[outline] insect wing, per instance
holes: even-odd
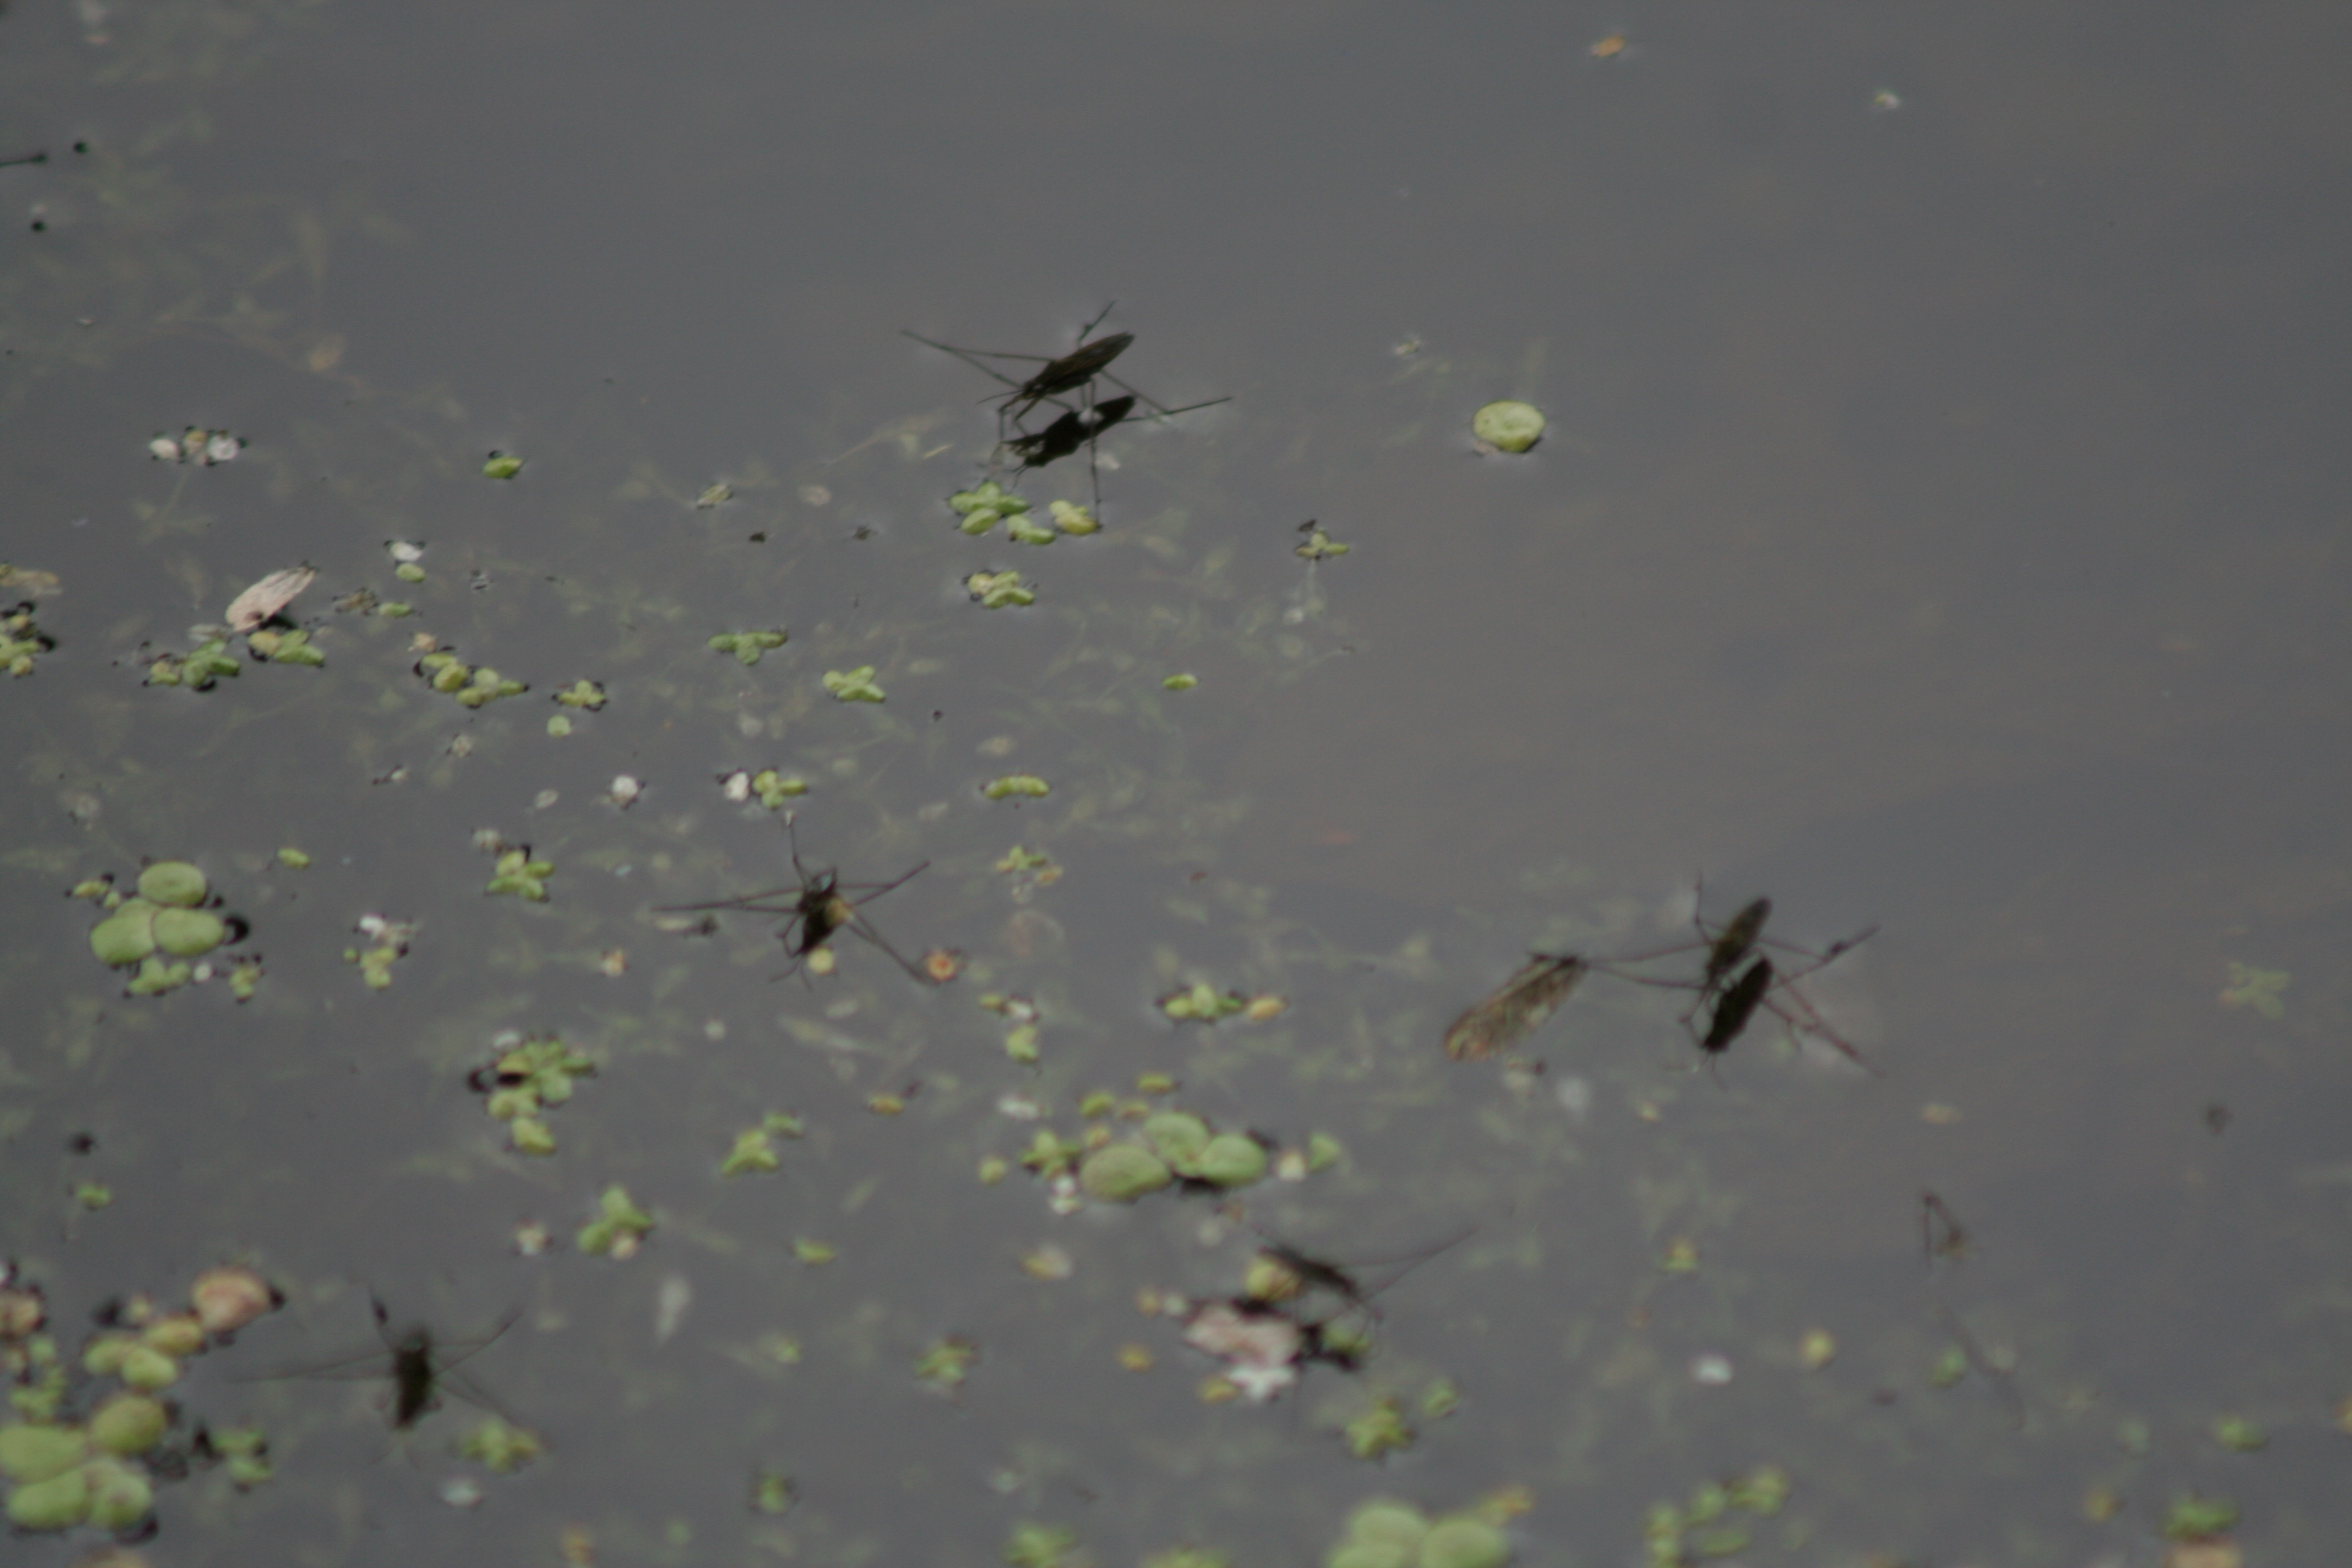
[[[1509,1047],[1544,1022],[1574,990],[1588,971],[1584,961],[1573,955],[1538,955],[1488,997],[1466,1011],[1446,1031],[1444,1047],[1452,1060],[1479,1060]]]

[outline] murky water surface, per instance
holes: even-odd
[[[2248,1563],[2313,1563],[2346,1538],[2347,1072],[2345,712],[2346,23],[2319,9],[1988,8],[1022,5],[834,8],[78,2],[0,13],[0,548],[25,674],[6,680],[0,1226],[71,1362],[104,1306],[174,1308],[201,1268],[250,1261],[287,1305],[184,1366],[172,1438],[259,1423],[276,1474],[243,1491],[219,1464],[157,1483],[152,1562],[1129,1563],[1186,1546],[1242,1564],[1320,1560],[1368,1497],[1498,1521],[1521,1563],[2156,1563],[2177,1499],[2228,1500]],[[1214,406],[1101,437],[1099,532],[1038,544],[960,531],[947,500],[989,472],[1001,383],[903,332],[985,352],[1017,383],[1103,313],[1135,340],[1094,393]],[[1710,924],[1769,894],[1772,936],[1807,949],[1875,931],[1774,1004],[1854,1045],[1871,1072],[1767,1012],[1711,1061],[1677,1020],[1717,997],[1596,972],[1546,1022],[1474,1063],[1440,1050],[1448,1025],[1538,952],[1624,957],[1687,941],[1699,877]],[[1378,1283],[1457,1236],[1352,1315],[1373,1341],[1261,1404],[1138,1295],[1239,1296],[1256,1228]],[[1048,1169],[1173,1108],[1275,1152],[1265,1181],[1055,1211]],[[249,931],[164,994],[128,996],[89,935],[148,861],[183,858]],[[388,1431],[389,1378],[277,1377],[375,1346],[371,1299],[461,1351],[467,1388],[545,1445],[511,1477],[454,1453],[484,1415],[460,1399]],[[658,911],[793,884],[784,813],[808,867],[860,885],[927,868],[859,912],[902,954],[960,951],[961,976],[927,987],[847,931],[830,974],[783,979],[782,915]],[[239,635],[210,689],[160,684],[249,583],[302,563],[319,577],[269,630],[325,662],[264,661]],[[594,1065],[488,1112],[500,1052],[551,1036]],[[1094,494],[1085,452],[1014,479],[1031,529]],[[1507,396],[1549,420],[1524,457],[1475,451],[1472,412]],[[611,1188],[654,1226],[625,1259],[578,1245]],[[25,1561],[68,1562],[98,1535],[21,1537]],[[980,572],[1018,574],[1033,605],[974,603]],[[1780,1471],[1786,1502],[1706,1488]],[[228,461],[154,455],[194,428]],[[74,1372],[63,1419],[115,1384]],[[1364,1459],[1391,1408],[1410,1445]]]

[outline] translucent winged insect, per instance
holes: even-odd
[[[1115,305],[1115,301],[1079,330],[1077,346],[1059,356],[963,349],[905,331],[904,335],[961,359],[1010,389],[994,398],[999,416],[998,442],[1019,460],[1021,471],[1041,468],[1087,447],[1094,504],[1100,507],[1097,440],[1104,432],[1132,416],[1139,403],[1155,418],[1166,418],[1230,401],[1225,396],[1171,408],[1110,374],[1108,368],[1134,342],[1132,332],[1117,332],[1088,339]],[[1042,430],[1031,431],[1024,421],[1043,403],[1064,411]],[[988,361],[1031,361],[1040,367],[1022,380],[1005,374]],[[1126,395],[1098,402],[1095,395],[1097,381],[1109,381]]]
[[[440,1393],[445,1388],[483,1409],[506,1418],[494,1401],[457,1368],[490,1346],[512,1325],[519,1312],[509,1311],[484,1335],[455,1343],[437,1340],[425,1325],[415,1325],[395,1335],[391,1329],[389,1313],[380,1299],[371,1298],[373,1321],[383,1348],[320,1364],[238,1381],[268,1381],[285,1377],[387,1382],[387,1417],[394,1432],[403,1434],[440,1405]]]
[[[1875,925],[1815,953],[1766,938],[1762,933],[1773,910],[1769,898],[1758,898],[1741,908],[1727,923],[1712,929],[1695,908],[1693,918],[1699,942],[1611,962],[1607,972],[1643,984],[1694,991],[1698,994],[1682,1020],[1711,1063],[1744,1031],[1759,1007],[1777,1017],[1794,1033],[1820,1037],[1868,1072],[1879,1071],[1825,1022],[1796,983],[1832,963],[1875,933]],[[1696,981],[1633,973],[1627,967],[1695,950],[1705,950],[1701,977]],[[1797,954],[1805,963],[1792,970],[1780,970],[1759,947]],[[1703,1031],[1695,1022],[1703,1014],[1707,1020]]]
[[[1204,1302],[1186,1318],[1185,1342],[1224,1361],[1227,1377],[1253,1401],[1268,1400],[1296,1381],[1299,1366],[1318,1360],[1351,1372],[1372,1348],[1371,1326],[1380,1317],[1373,1299],[1424,1262],[1464,1240],[1475,1226],[1447,1240],[1399,1258],[1341,1267],[1265,1237],[1267,1245],[1251,1262],[1241,1295]],[[1374,1287],[1360,1283],[1354,1269],[1401,1261],[1405,1266]],[[1318,1314],[1312,1306],[1324,1299],[1336,1302]]]
[[[1446,1055],[1457,1061],[1479,1060],[1513,1046],[1546,1020],[1580,984],[1591,967],[1580,956],[1534,954],[1530,962],[1510,977],[1500,988],[1460,1015],[1443,1037]]]
[[[794,822],[786,818],[796,884],[719,900],[662,908],[660,912],[733,910],[786,918],[778,934],[792,963],[772,980],[804,973],[806,961],[841,930],[848,930],[890,958],[911,977],[926,984],[938,984],[932,974],[899,953],[862,912],[863,907],[896,889],[928,868],[928,859],[886,883],[843,884],[835,868],[812,873],[799,856]]]

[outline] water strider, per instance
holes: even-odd
[[[927,985],[939,983],[933,974],[900,954],[861,912],[862,908],[908,881],[929,867],[928,859],[889,881],[877,884],[845,884],[835,868],[811,873],[798,853],[794,820],[788,815],[785,825],[791,837],[791,857],[798,884],[719,900],[661,908],[660,912],[688,912],[727,910],[787,917],[778,935],[793,963],[771,979],[780,979],[803,971],[806,961],[841,930],[848,930],[893,960],[912,977]],[[768,900],[785,900],[780,906]]]
[[[1087,447],[1095,507],[1100,506],[1097,441],[1103,433],[1132,416],[1139,403],[1155,418],[1166,418],[1231,400],[1226,396],[1174,407],[1165,405],[1109,374],[1108,367],[1134,342],[1134,333],[1122,331],[1087,339],[1115,306],[1116,300],[1078,330],[1078,346],[1059,356],[963,349],[905,331],[904,335],[961,359],[1010,389],[993,399],[997,408],[999,446],[1018,458],[1022,471],[1042,468]],[[1042,430],[1030,431],[1023,421],[1043,402],[1065,410]],[[1040,367],[1024,379],[1016,379],[987,363],[992,359],[1037,362]],[[1098,380],[1110,381],[1125,395],[1098,402],[1094,392]]]
[[[466,1342],[455,1354],[423,1324],[414,1325],[395,1335],[391,1329],[389,1312],[380,1299],[371,1296],[372,1317],[383,1348],[311,1366],[236,1381],[271,1381],[280,1378],[316,1378],[388,1382],[387,1417],[395,1433],[405,1433],[438,1406],[444,1387],[485,1410],[504,1416],[488,1395],[456,1369],[497,1342],[515,1321],[520,1311],[509,1311],[485,1335]]]

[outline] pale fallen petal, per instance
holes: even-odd
[[[249,631],[268,620],[312,584],[317,574],[314,569],[305,566],[277,572],[248,587],[233,601],[226,613],[229,625],[239,633]]]

